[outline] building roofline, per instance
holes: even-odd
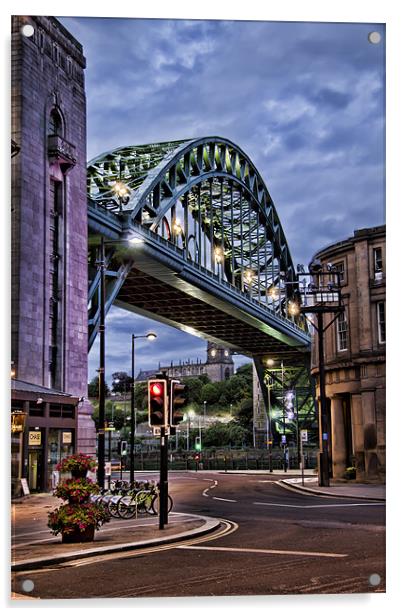
[[[324,254],[328,251],[332,251],[351,246],[358,241],[375,237],[385,235],[386,224],[369,228],[363,228],[355,230],[353,235],[346,239],[325,246],[318,251],[313,255],[312,260],[316,259]]]

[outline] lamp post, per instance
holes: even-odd
[[[98,394],[99,398],[99,418],[98,441],[98,459],[97,480],[100,487],[104,489],[105,475],[105,385],[105,250],[104,237],[101,238],[99,265],[100,277],[100,308],[99,327],[100,349]]]
[[[327,271],[324,271],[322,264],[317,258],[310,263],[308,274],[301,272],[297,274],[299,289],[304,304],[300,308],[300,312],[316,314],[317,323],[306,317],[317,333],[318,343],[319,381],[320,403],[320,443],[319,486],[329,486],[329,460],[328,439],[329,427],[325,385],[324,333],[338,317],[343,310],[340,282],[340,273],[331,264],[327,264]],[[324,313],[334,313],[335,315],[328,324],[324,326]]]
[[[272,432],[272,412],[271,405],[270,382],[270,377],[268,377],[267,389],[268,409],[267,424],[268,422],[268,448],[269,470],[270,474],[273,472],[272,457],[272,441],[273,437]]]
[[[105,338],[106,330],[105,326],[106,300],[106,281],[105,244],[111,244],[128,243],[132,245],[144,242],[140,237],[136,236],[122,240],[105,241],[102,235],[99,250],[99,257],[96,264],[98,268],[100,281],[99,286],[100,303],[99,308],[99,339],[100,343],[99,348],[100,352],[99,359],[99,385],[98,390],[99,412],[98,447],[98,457],[97,480],[100,487],[104,489],[105,477],[105,380]]]
[[[130,446],[130,483],[134,483],[134,443],[136,428],[135,398],[135,340],[141,338],[146,338],[149,340],[155,340],[157,337],[156,333],[150,332],[148,334],[137,336],[132,333],[131,356],[131,406],[130,429],[131,433]]]

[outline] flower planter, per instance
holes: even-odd
[[[74,543],[89,542],[94,540],[95,527],[96,526],[92,525],[81,531],[78,527],[72,533],[68,533],[62,532],[62,543]]]
[[[64,504],[48,514],[48,525],[54,535],[62,533],[62,543],[77,543],[94,541],[94,533],[105,523],[110,521],[110,515],[103,504],[90,502],[90,496],[99,493],[99,485],[86,478],[87,471],[93,468],[95,463],[93,459],[83,454],[75,454],[64,459],[59,466],[60,472],[71,472],[72,477],[59,482],[54,491],[54,495],[63,500]]]
[[[82,470],[77,469],[76,469],[73,470],[72,468],[71,473],[72,478],[77,478],[75,479],[82,478],[86,478],[87,474],[87,470],[86,469]]]

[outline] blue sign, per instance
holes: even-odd
[[[282,444],[286,444],[286,435],[282,435],[281,438],[281,440]]]
[[[328,433],[323,433],[322,436],[322,440],[323,440],[327,441],[328,439]]]

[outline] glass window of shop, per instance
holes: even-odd
[[[56,468],[57,464],[65,457],[74,453],[74,430],[70,429],[62,429],[50,428],[48,434],[48,474],[47,481],[49,489],[53,489],[57,484],[59,479],[59,474]]]
[[[13,431],[11,434],[11,466],[12,496],[20,496],[21,488],[20,484],[20,480],[22,475],[22,459],[23,437],[23,431]]]

